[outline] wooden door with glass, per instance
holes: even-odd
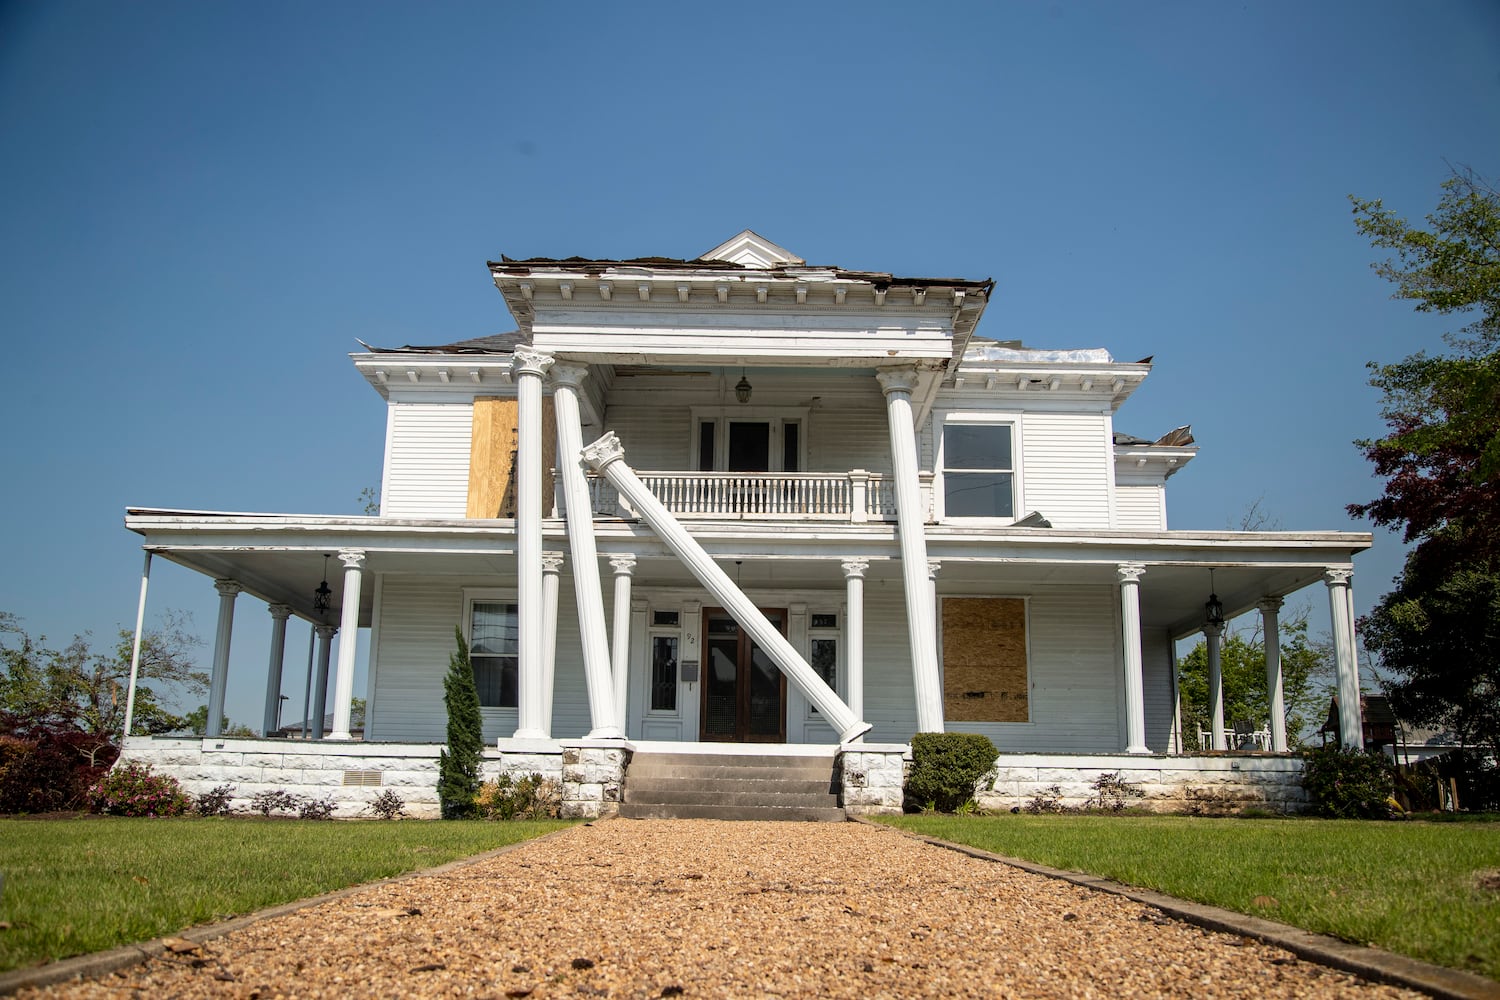
[[[703,611],[703,645],[704,655],[699,740],[711,742],[757,742],[780,743],[786,740],[786,678],[776,664],[728,612],[721,608],[708,608]],[[785,609],[760,609],[773,626],[785,636],[787,616]]]

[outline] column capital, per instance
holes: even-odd
[[[1346,568],[1326,568],[1324,574],[1324,581],[1328,587],[1343,586],[1347,587],[1351,585],[1353,570]]]
[[[545,375],[548,368],[554,364],[555,360],[552,355],[529,347],[517,347],[513,352],[512,370],[515,375],[527,375],[541,377]]]
[[[869,567],[869,560],[862,558],[852,558],[841,562],[841,568],[846,579],[853,578],[863,578]]]
[[[637,564],[635,556],[631,554],[620,554],[609,557],[610,564],[617,576],[630,576]]]
[[[318,637],[326,642],[332,638],[338,631],[338,626],[327,624],[320,624],[315,627],[315,632]]]
[[[553,384],[577,389],[590,372],[586,364],[575,362],[558,362],[552,366],[550,376]]]
[[[583,448],[581,452],[584,461],[596,470],[602,472],[604,468],[613,462],[623,458],[624,450],[613,430],[608,432]]]
[[[1116,568],[1117,581],[1122,584],[1129,583],[1138,583],[1146,570],[1145,564],[1135,562],[1119,563]]]
[[[1274,614],[1278,613],[1285,603],[1283,598],[1275,597],[1267,597],[1260,600],[1256,606],[1263,614]]]
[[[280,621],[286,621],[291,615],[292,609],[289,605],[277,603],[268,605],[268,610],[273,619]]]
[[[214,586],[221,597],[227,597],[232,598],[238,595],[243,590],[243,586],[237,581],[230,579],[215,579]]]
[[[346,570],[357,570],[362,568],[362,565],[366,558],[366,554],[363,550],[347,549],[338,551],[337,556],[343,564]]]
[[[888,396],[894,393],[911,393],[915,388],[918,381],[917,371],[914,366],[896,367],[877,369],[876,376],[884,394]]]
[[[565,557],[562,552],[542,552],[542,568],[544,573],[558,574],[565,561]]]
[[[942,567],[941,560],[935,559],[927,559],[927,574],[930,581],[935,581]]]
[[[1207,639],[1213,642],[1217,642],[1224,632],[1225,626],[1220,624],[1205,622],[1202,628],[1202,631]]]

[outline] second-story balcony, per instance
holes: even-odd
[[[671,513],[682,519],[785,521],[817,520],[838,523],[896,521],[895,485],[890,474],[853,470],[842,473],[720,472],[637,471],[637,475]],[[633,518],[635,514],[605,479],[590,474],[589,481],[592,508],[596,516]],[[924,521],[932,521],[932,475],[922,472],[920,485]],[[564,512],[561,484],[557,483],[555,517]]]

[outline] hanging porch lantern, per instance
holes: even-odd
[[[1211,568],[1211,592],[1209,600],[1205,604],[1206,622],[1210,625],[1221,628],[1225,623],[1223,604],[1217,596],[1213,576],[1214,572]]]
[[[747,378],[744,369],[742,369],[742,376],[735,388],[735,393],[737,401],[741,404],[746,404],[750,401],[752,393],[752,387]]]
[[[328,611],[331,606],[331,590],[327,581],[327,565],[330,555],[324,554],[324,566],[323,579],[319,586],[314,593],[313,610],[320,613]]]

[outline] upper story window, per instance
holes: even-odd
[[[941,448],[941,469],[944,513],[946,517],[1014,518],[1016,503],[1015,437],[1013,424],[996,422],[968,422],[951,418],[943,425]]]
[[[473,600],[470,604],[470,655],[481,707],[514,708],[518,706],[518,608],[514,602],[483,600]]]
[[[778,472],[794,473],[803,470],[806,444],[803,433],[806,410],[797,408],[743,407],[732,409],[694,407],[694,431],[693,450],[696,470],[751,473]]]

